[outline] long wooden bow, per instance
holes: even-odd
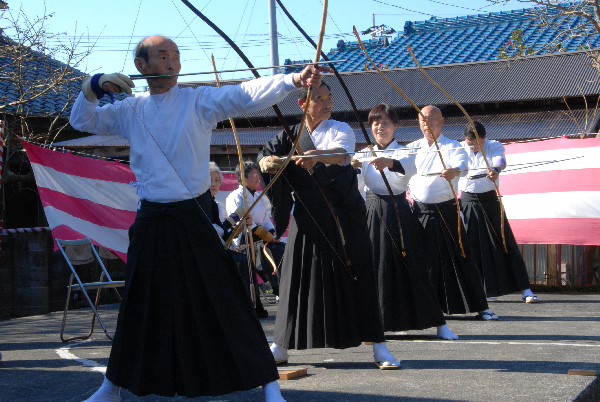
[[[237,45],[218,27],[187,0],[182,0],[183,3],[214,30],[233,48],[251,70],[256,78],[259,78],[260,76],[250,61]],[[287,135],[292,141],[294,145],[288,157],[291,158],[294,152],[302,154],[302,150],[298,145],[301,133],[294,139],[288,126],[282,114],[277,105],[272,105],[273,109],[285,131]],[[325,30],[325,26],[327,13],[328,1],[324,1],[323,6],[323,12],[319,37],[319,48],[314,62],[318,62],[321,51],[322,43]],[[333,216],[339,234],[342,240],[342,247],[346,256],[347,257],[343,239],[336,215],[330,203],[315,177],[311,175],[324,198]],[[263,191],[257,200],[250,206],[249,212],[264,195],[284,170],[289,161],[287,158],[283,165],[271,180],[271,182]],[[346,257],[345,265],[351,275],[355,277],[350,267],[349,259]],[[232,237],[227,240],[227,246],[231,245]]]
[[[442,155],[437,139],[433,135],[433,131],[427,119],[424,115],[419,107],[400,89],[389,79],[384,75],[374,62],[369,55],[360,38],[360,35],[355,27],[353,27],[353,31],[358,40],[358,44],[369,61],[377,72],[395,89],[411,104],[425,122],[433,136],[436,149],[444,170],[448,169],[447,168]],[[466,256],[464,250],[462,242],[462,224],[460,212],[460,207],[457,194],[452,183],[448,181],[454,196],[457,208],[458,222],[458,241],[461,253],[464,258]]]
[[[233,132],[237,150],[240,170],[240,176],[242,187],[244,205],[247,202],[247,191],[243,157],[239,137],[233,118],[228,118]],[[250,253],[252,265],[256,267],[256,256],[254,246],[253,235],[251,231],[245,223],[246,222],[240,220],[241,224],[237,227],[243,227],[246,238],[246,244],[249,244],[249,251],[246,247],[246,251]],[[256,306],[256,294],[254,284],[254,277],[251,266],[249,266],[250,289],[250,293],[252,297],[253,304]],[[219,89],[221,87],[220,80],[217,71],[216,65],[213,54],[211,54],[211,60],[215,74],[216,84]]]
[[[365,128],[353,98],[347,86],[333,63],[329,64],[329,66],[333,71],[349,101],[367,144],[374,157],[376,156],[372,143]],[[394,209],[399,231],[400,247],[400,251],[403,256],[407,256],[405,251],[398,205],[397,204],[392,190],[388,180],[384,172],[380,171],[383,180],[387,190],[391,198]],[[312,46],[318,49],[317,45],[291,15],[282,3],[281,0],[276,0],[281,9],[299,31]],[[321,57],[328,62],[329,60],[325,53],[321,51]]]
[[[472,119],[468,113],[461,104],[446,91],[435,81],[432,79],[419,62],[415,56],[409,44],[407,45],[407,49],[413,60],[421,71],[431,83],[435,86],[457,106],[462,112],[469,122],[476,137],[481,152],[488,170],[490,173],[492,169],[490,165],[484,150],[483,144]],[[508,253],[505,236],[505,227],[504,222],[505,212],[500,191],[496,181],[493,181],[494,186],[498,197],[501,215],[500,214],[501,224],[501,234],[504,251]]]
[[[309,89],[308,98],[306,102],[306,106],[300,126],[301,130],[296,138],[293,142],[292,150],[284,162],[282,166],[252,205],[241,221],[245,219],[258,202],[267,192],[285,169],[295,151],[303,154],[298,145],[302,132],[302,128],[304,124],[308,107],[312,93],[312,89]],[[219,28],[198,10],[187,0],[181,0],[185,5],[212,28],[221,36],[225,39],[228,43],[251,69],[254,67],[250,61],[234,42]],[[317,56],[314,62],[318,62],[324,34],[327,14],[327,9],[328,3],[326,0],[323,5],[323,12],[319,37],[320,44]],[[273,108],[288,136],[293,139],[291,132],[277,105],[273,105]],[[225,243],[229,246],[234,237],[235,231]],[[261,75],[255,70],[251,70],[257,79]]]

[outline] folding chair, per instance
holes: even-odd
[[[124,287],[125,281],[113,281],[106,269],[99,255],[93,246],[89,238],[77,240],[67,240],[55,239],[58,246],[72,272],[69,281],[60,337],[63,343],[75,340],[84,340],[90,338],[93,332],[96,318],[102,327],[107,337],[112,340],[112,338],[98,314],[97,309],[102,289],[107,289],[112,288],[121,302],[121,298],[116,288]],[[64,334],[70,298],[72,291],[81,291],[84,295],[93,311],[92,321],[89,333],[84,336],[78,336],[65,339]],[[90,262],[83,260],[75,260],[71,261],[67,254],[66,249],[78,246],[89,246],[93,254],[91,260],[96,259],[101,267],[101,274],[98,282],[91,282],[83,283],[76,271],[75,266],[82,265]],[[95,303],[92,302],[88,294],[88,290],[93,290],[97,290]]]

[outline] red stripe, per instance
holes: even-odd
[[[224,178],[220,191],[229,192],[236,190],[239,186],[235,173],[223,173],[223,178]],[[258,189],[256,190],[262,191],[262,186],[260,183]]]
[[[41,200],[44,207],[48,206],[53,207],[68,214],[97,225],[117,229],[128,229],[135,219],[136,212],[120,210],[95,203],[91,201],[69,196],[63,193],[45,188],[38,188]]]
[[[564,244],[587,245],[600,245],[600,218],[594,219],[587,218],[583,219],[573,218],[555,218],[553,219],[515,219],[509,220],[510,225],[518,244]]]
[[[600,138],[571,139],[563,137],[549,140],[521,143],[505,144],[505,151],[506,155],[528,152],[533,152],[553,150],[596,147],[600,147]]]
[[[588,169],[579,169],[559,170],[506,175],[501,177],[500,182],[500,190],[502,195],[532,194],[537,193],[583,191],[600,191],[600,168],[590,168]]]
[[[22,141],[31,162],[46,166],[66,174],[75,175],[87,178],[122,183],[129,183],[136,180],[135,176],[128,165],[115,162],[78,156],[54,151]]]
[[[65,225],[59,225],[52,230],[52,237],[64,240],[76,240],[84,238],[88,236],[76,231]],[[127,261],[127,254],[125,253],[116,251],[111,249],[110,251],[112,252],[125,262]],[[103,246],[98,243],[92,239],[92,244],[99,246]],[[54,242],[54,249],[57,250],[56,242]]]

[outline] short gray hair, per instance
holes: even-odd
[[[223,184],[224,180],[222,172],[219,167],[215,162],[211,161],[209,163],[209,174],[212,172],[217,172],[219,175],[219,179],[220,177],[221,184]]]

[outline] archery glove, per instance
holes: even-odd
[[[102,88],[102,85],[106,82],[110,82],[120,88],[122,92],[125,92],[130,95],[132,94],[132,88],[136,86],[129,77],[123,74],[117,73],[111,74],[97,74],[91,77],[86,77],[82,83],[82,91],[89,102],[94,102],[98,99],[102,98],[103,95],[110,93]]]
[[[270,155],[272,156],[267,156],[262,158],[259,162],[259,166],[262,172],[265,173],[272,169],[279,169],[283,164],[285,159],[277,156],[274,156]]]
[[[254,230],[253,229],[253,234],[257,235],[258,236],[264,241],[267,243],[270,243],[275,241],[274,237],[270,232],[259,225],[258,224]]]
[[[233,226],[244,216],[249,209],[250,205],[249,201],[246,201],[235,210],[235,212],[230,215],[227,219],[232,225]]]
[[[362,168],[363,164],[362,162],[356,159],[352,159],[351,162],[351,166],[355,169],[357,169]]]

